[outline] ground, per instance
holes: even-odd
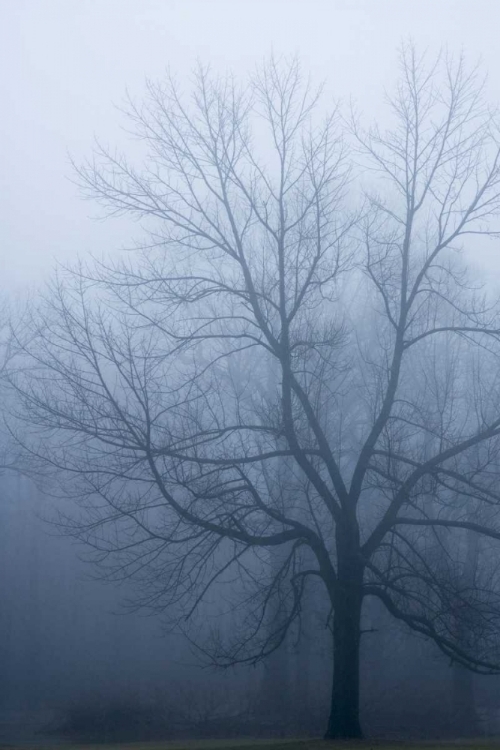
[[[239,741],[231,740],[190,741],[182,742],[156,742],[82,745],[72,744],[59,744],[41,743],[17,746],[10,745],[0,745],[0,750],[12,750],[16,747],[30,748],[30,750],[119,750],[123,748],[127,750],[500,750],[500,738],[482,739],[470,740],[411,742],[390,741],[376,740],[327,742],[322,740],[243,740]]]

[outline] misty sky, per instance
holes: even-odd
[[[352,94],[370,117],[374,115],[384,89],[394,81],[398,43],[411,35],[420,48],[435,51],[444,44],[456,52],[463,48],[472,64],[481,57],[488,79],[489,99],[500,102],[500,46],[498,38],[499,4],[496,0],[0,0],[1,137],[0,142],[0,266],[4,291],[20,290],[33,285],[54,267],[55,259],[64,262],[90,251],[99,254],[129,242],[130,226],[124,221],[102,223],[92,218],[98,210],[81,200],[72,181],[68,152],[78,161],[91,153],[94,134],[109,144],[123,143],[121,114],[116,110],[126,90],[140,97],[145,77],[158,78],[168,65],[183,79],[197,59],[214,64],[214,68],[245,73],[272,51],[277,55],[298,53],[315,80],[328,79],[327,93],[345,99]],[[481,256],[483,264],[500,273],[500,245],[491,242]]]

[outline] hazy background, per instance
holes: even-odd
[[[4,289],[20,291],[50,271],[56,258],[63,261],[90,251],[99,254],[130,241],[130,227],[124,222],[95,222],[96,208],[81,201],[72,182],[68,151],[78,161],[90,153],[94,134],[110,144],[123,143],[124,136],[120,129],[123,119],[117,110],[127,87],[133,95],[141,96],[145,77],[158,78],[169,65],[183,80],[198,58],[222,70],[246,73],[273,50],[276,55],[298,54],[315,81],[326,78],[328,94],[346,100],[353,96],[368,116],[374,117],[384,92],[396,75],[397,45],[411,35],[421,49],[437,50],[444,45],[457,52],[463,47],[471,64],[480,59],[489,76],[488,89],[491,101],[500,100],[500,46],[498,42],[499,6],[494,0],[287,0],[0,0],[0,89],[1,93],[0,186],[0,269]],[[479,260],[490,269],[500,272],[500,253],[490,244]]]

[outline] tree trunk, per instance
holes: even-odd
[[[279,727],[280,735],[283,736],[287,727],[290,702],[290,657],[286,639],[264,662],[263,682],[261,690],[261,696],[262,702],[261,711],[267,721],[275,727]],[[269,550],[269,558],[273,576],[278,575],[284,564],[287,551],[284,547],[274,547]],[[268,608],[266,625],[270,634],[276,629],[279,617],[279,607],[277,601],[270,601]]]
[[[339,562],[339,573],[334,600],[333,643],[334,657],[334,667],[330,717],[325,739],[338,738],[361,738],[362,734],[359,718],[359,699],[360,635],[363,570],[350,559],[345,566]],[[348,570],[342,571],[343,566]]]
[[[479,729],[475,706],[474,683],[474,676],[472,672],[458,664],[454,663],[452,677],[452,713],[453,729],[455,736],[477,736],[479,733]]]
[[[454,733],[459,736],[476,736],[479,732],[478,718],[476,712],[474,688],[474,679],[473,672],[454,662],[452,676],[452,717]],[[475,532],[467,531],[465,536],[466,550],[465,563],[462,576],[462,584],[468,587],[475,587],[479,552],[479,537]],[[457,621],[457,636],[459,643],[463,639],[466,644],[469,635],[467,625]],[[478,520],[471,513],[470,521]]]

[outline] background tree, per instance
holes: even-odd
[[[78,171],[84,187],[112,213],[125,212],[148,221],[151,240],[132,260],[76,271],[57,280],[33,318],[31,339],[23,347],[32,367],[14,380],[31,434],[26,450],[60,472],[67,491],[78,497],[84,514],[67,522],[67,529],[89,545],[110,576],[135,578],[138,584],[137,604],[196,624],[196,611],[217,612],[229,599],[235,620],[230,634],[218,631],[201,647],[216,663],[255,662],[277,649],[301,614],[304,591],[313,581],[322,583],[326,610],[332,609],[334,669],[328,737],[359,737],[359,658],[361,610],[365,597],[377,597],[392,615],[429,639],[458,664],[486,673],[498,671],[499,588],[494,568],[471,588],[431,565],[436,529],[499,540],[497,474],[500,432],[498,315],[468,282],[457,252],[460,243],[496,235],[500,193],[496,121],[483,102],[480,81],[462,63],[442,58],[430,67],[405,46],[388,130],[362,128],[354,117],[346,124],[335,111],[321,118],[319,94],[303,81],[297,61],[282,65],[272,60],[245,87],[198,69],[190,99],[184,97],[173,80],[149,85],[145,103],[128,105],[129,123],[147,152],[140,170],[120,155],[98,146],[94,160]],[[470,507],[488,506],[488,524],[470,521]],[[471,638],[458,638],[457,618],[466,611]],[[460,566],[461,546],[449,547]],[[283,552],[270,558],[267,551],[278,546]]]
[[[0,304],[0,398],[1,402],[0,413],[0,475],[10,471],[15,471],[21,474],[28,474],[29,468],[24,462],[22,453],[18,448],[16,441],[11,439],[8,429],[5,424],[5,415],[9,410],[11,394],[8,384],[9,376],[12,372],[12,362],[16,348],[13,344],[13,339],[9,325],[10,311],[7,301],[3,300]]]

